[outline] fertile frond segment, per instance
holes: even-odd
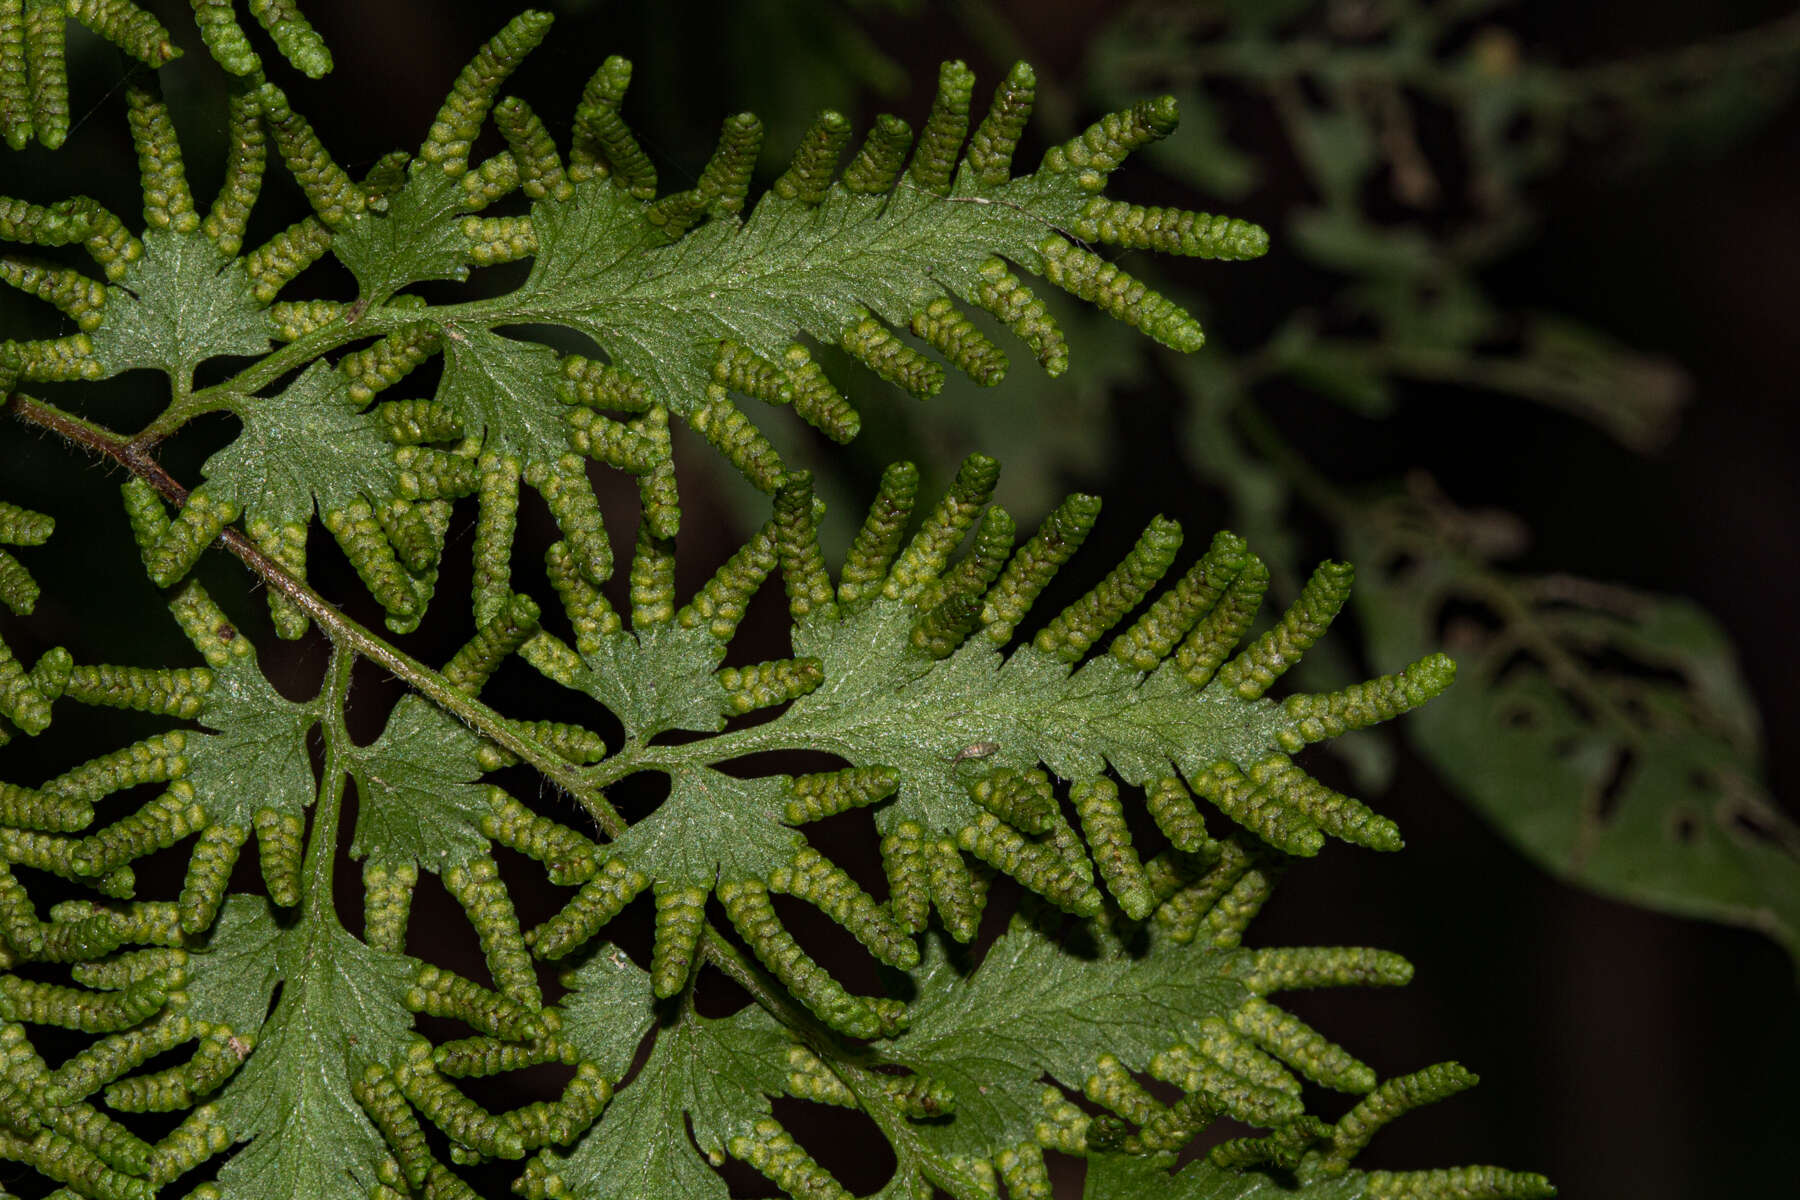
[[[331,71],[333,64],[330,52],[295,0],[247,0],[248,9],[274,42],[286,60],[310,78],[318,79]],[[190,0],[194,16],[209,53],[228,73],[255,78],[261,75],[261,62],[233,11],[233,0]]]
[[[264,84],[256,93],[266,124],[284,161],[323,225],[328,229],[337,229],[367,211],[368,196],[333,159],[306,119],[292,109],[284,93],[271,84]]]
[[[866,136],[858,153],[843,175],[843,185],[851,193],[857,195],[875,195],[891,190],[899,178],[906,153],[912,141],[911,127],[906,121],[892,114],[882,114]]]
[[[893,793],[899,784],[898,772],[890,768],[877,766],[865,768],[847,768],[841,771],[793,777],[788,785],[791,796],[783,810],[785,821],[796,825],[825,818],[850,809],[876,803]]]
[[[489,838],[536,860],[544,865],[552,882],[564,886],[582,883],[594,877],[599,871],[602,858],[601,848],[589,838],[555,821],[539,816],[502,790],[495,787],[490,794],[490,812],[482,818],[481,831]]]
[[[148,228],[187,232],[197,228],[199,221],[187,181],[180,148],[167,108],[153,91],[144,87],[132,87],[127,90],[129,124],[137,153],[145,205],[144,216]]]
[[[645,215],[650,225],[672,240],[677,239],[705,216],[734,217],[743,207],[763,135],[762,121],[753,114],[741,113],[726,119],[713,154],[702,171],[693,189],[663,197],[650,206]]]
[[[1558,1192],[1543,1175],[1513,1171],[1491,1166],[1463,1167],[1411,1172],[1371,1171],[1366,1176],[1367,1194],[1374,1200],[1545,1200]]]
[[[495,106],[494,118],[508,144],[521,189],[527,197],[538,201],[551,196],[566,201],[573,195],[558,149],[542,122],[525,102],[516,97],[508,97]]]
[[[500,992],[515,1003],[533,1011],[542,1007],[542,998],[511,900],[500,879],[493,859],[483,856],[452,866],[443,873],[443,884],[464,910],[477,933],[491,976]]]
[[[61,267],[39,260],[21,257],[0,258],[0,281],[53,305],[73,320],[82,332],[92,333],[103,321],[106,296],[104,285],[71,268]]]
[[[66,68],[65,23],[70,17],[152,69],[180,55],[161,23],[129,0],[5,0],[0,3],[0,139],[13,149],[23,149],[34,136],[42,146],[55,150],[69,134],[69,98]]]
[[[1086,205],[1072,231],[1084,239],[1129,250],[1141,249],[1192,257],[1237,261],[1261,257],[1268,250],[1268,236],[1261,228],[1244,220],[1179,209],[1143,206],[1096,197]]]
[[[260,109],[254,97],[246,93],[234,93],[229,101],[228,156],[224,181],[201,228],[224,255],[238,257],[248,219],[259,193],[267,156],[266,138],[262,126]]]
[[[54,529],[54,520],[47,515],[0,501],[0,546],[33,547],[41,545],[48,540]],[[17,615],[28,615],[33,611],[40,592],[39,586],[21,562],[9,551],[0,548],[0,603]],[[0,642],[0,654],[11,656]]]
[[[995,187],[1007,182],[1011,175],[1012,158],[1034,106],[1036,90],[1036,75],[1030,65],[1020,61],[1013,65],[996,89],[987,113],[973,135],[967,157],[967,165],[981,187]]]
[[[1204,345],[1204,335],[1198,322],[1184,310],[1112,263],[1054,234],[1037,244],[1047,279],[1075,297],[1096,305],[1109,315],[1136,328],[1161,343],[1179,351],[1192,352]]]
[[[825,198],[843,150],[851,135],[851,124],[842,114],[828,110],[821,113],[807,133],[785,172],[770,186],[774,195],[812,207],[820,204]]]
[[[658,886],[655,893],[655,935],[651,974],[654,992],[661,999],[679,994],[685,987],[696,963],[698,943],[705,924],[706,889],[696,887]]]
[[[1454,680],[1455,664],[1444,654],[1433,654],[1397,674],[1384,676],[1325,695],[1300,695],[1289,697],[1282,706],[1291,723],[1281,736],[1283,747],[1297,750],[1300,746],[1393,718],[1441,694]]]
[[[606,59],[587,83],[575,115],[575,132],[571,158],[571,176],[578,181],[611,177],[636,200],[649,201],[656,196],[657,179],[656,170],[619,113],[632,75],[632,64],[617,54]]]
[[[1180,547],[1182,538],[1179,524],[1159,516],[1150,524],[1126,558],[1098,586],[1057,615],[1034,639],[1036,648],[1070,664],[1084,657],[1089,648],[1143,599],[1167,571]]]
[[[1218,676],[1221,686],[1230,688],[1246,699],[1256,699],[1321,636],[1348,598],[1354,570],[1345,563],[1324,563],[1308,581],[1297,600],[1273,627],[1223,666]]]
[[[940,69],[938,86],[927,121],[921,131],[908,170],[912,184],[927,192],[938,195],[947,195],[967,132],[971,97],[975,81],[974,73],[961,61],[943,63]]]
[[[403,952],[412,898],[419,879],[417,868],[409,862],[393,868],[371,859],[364,867],[363,878],[365,893],[365,940],[374,948],[392,953]]]
[[[41,144],[54,150],[66,139],[69,127],[69,107],[64,34],[65,12],[63,5],[52,0],[24,0],[22,21],[26,68],[32,82],[31,120]]]
[[[283,813],[271,808],[261,808],[254,813],[253,824],[257,839],[262,876],[270,898],[277,905],[290,908],[299,903],[301,894],[301,871],[305,822],[298,814]]]
[[[545,12],[529,10],[515,17],[479,51],[457,77],[416,158],[421,170],[427,164],[439,167],[447,176],[460,177],[467,171],[469,151],[498,95],[498,89],[547,34],[553,19]]]
[[[568,954],[589,940],[637,894],[650,885],[650,877],[610,857],[561,911],[544,923],[526,933],[526,941],[540,957],[554,959]]]
[[[830,1027],[852,1037],[871,1038],[895,1031],[894,1022],[904,1014],[903,1006],[856,996],[845,990],[829,973],[805,953],[784,926],[770,902],[768,888],[757,880],[722,884],[717,891],[728,917],[759,959],[801,1002]]]
[[[1165,592],[1130,628],[1112,641],[1108,650],[1117,660],[1139,670],[1153,670],[1169,656],[1202,618],[1215,610],[1229,586],[1250,560],[1244,540],[1225,530],[1216,535],[1206,554],[1191,567],[1174,587]]]
[[[870,506],[843,564],[838,585],[838,602],[848,609],[867,604],[878,593],[901,543],[916,500],[919,478],[915,464],[902,462],[889,465],[882,474],[876,499]]]
[[[168,31],[150,14],[129,0],[66,0],[67,13],[91,31],[115,45],[147,66],[158,67],[180,55],[181,51],[172,44]]]

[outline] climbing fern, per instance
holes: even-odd
[[[732,115],[692,187],[670,193],[620,112],[632,66],[603,61],[567,123],[546,123],[502,87],[551,27],[543,12],[512,19],[459,75],[421,146],[352,177],[261,65],[228,4],[195,2],[205,46],[234,77],[224,182],[204,215],[191,191],[175,121],[146,75],[126,95],[144,197],[141,227],[89,200],[0,200],[0,239],[86,251],[100,278],[56,258],[5,258],[4,279],[62,311],[76,332],[0,342],[0,377],[10,413],[124,469],[115,514],[193,652],[149,666],[0,651],[0,736],[71,724],[93,756],[41,779],[0,786],[0,1156],[85,1198],[467,1196],[478,1176],[530,1197],[724,1195],[727,1157],[797,1198],[848,1194],[813,1154],[792,1101],[857,1108],[894,1149],[890,1195],[1049,1196],[1049,1154],[1086,1158],[1095,1193],[1229,1195],[1251,1185],[1342,1197],[1545,1196],[1542,1178],[1493,1168],[1364,1173],[1353,1159],[1385,1122],[1474,1082],[1454,1063],[1387,1080],[1269,997],[1293,989],[1406,983],[1412,967],[1379,949],[1242,945],[1284,864],[1336,840],[1381,851],[1401,845],[1393,822],[1311,777],[1295,758],[1309,744],[1401,715],[1452,682],[1442,654],[1332,693],[1268,695],[1346,602],[1352,569],[1327,562],[1286,611],[1254,633],[1269,570],[1233,533],[1186,557],[1180,524],[1159,516],[1111,570],[1073,563],[1101,502],[1072,495],[1028,534],[993,500],[1000,464],[973,454],[934,500],[910,463],[889,467],[846,554],[827,553],[812,477],[777,454],[759,405],[790,408],[833,442],[854,438],[861,419],[821,364],[840,353],[914,396],[935,394],[949,365],[990,386],[1007,373],[1003,327],[1051,374],[1070,366],[1068,345],[1030,275],[1183,352],[1202,346],[1198,320],[1121,269],[1111,249],[1250,260],[1267,238],[1246,221],[1112,200],[1103,189],[1132,151],[1176,129],[1172,100],[1138,102],[1016,169],[1035,79],[1017,64],[982,112],[972,71],[950,62],[919,128],[883,115],[854,150],[848,120],[822,113],[769,190],[751,199],[762,124]],[[766,521],[697,588],[677,584],[681,497],[670,429],[684,426],[768,495]],[[9,140],[59,141],[61,5],[0,3],[0,124]],[[194,574],[216,544],[266,586],[273,635],[328,644],[323,682],[308,700],[270,683],[258,642]],[[112,432],[79,384],[143,368],[166,376],[171,402],[135,435]],[[24,617],[40,597],[28,568],[53,521],[0,503],[0,602]],[[389,631],[378,633],[308,586],[308,551],[330,536]],[[172,57],[168,35],[129,3],[70,5],[65,10],[150,62]],[[245,249],[269,160],[282,163],[313,213]],[[350,734],[357,663],[370,662],[409,687],[373,740]],[[160,449],[215,412],[237,419],[190,489],[164,467]],[[247,4],[294,65],[321,74],[330,57],[293,4]],[[739,626],[773,578],[787,605],[787,654],[748,662]],[[428,876],[447,894],[479,953],[451,964],[413,905]],[[858,879],[820,823],[843,819],[878,838],[886,889]],[[396,640],[466,602],[470,629],[459,648],[424,660]],[[558,718],[511,716],[482,697],[524,663]],[[286,294],[327,254],[357,281],[341,301]],[[515,1108],[488,1078],[554,1063],[562,1082]],[[524,259],[509,289],[450,301],[439,284]],[[1221,1117],[1254,1129],[1172,1175],[1177,1154]],[[557,533],[529,573],[524,488],[537,494]],[[639,507],[632,537],[595,490],[609,472],[626,478]],[[1333,1122],[1310,1110],[1301,1080],[1363,1097]],[[862,950],[825,957],[798,906],[845,930]],[[643,962],[618,930],[635,904],[655,928]],[[1065,566],[1094,582],[1051,612],[1044,599]],[[667,796],[644,813],[614,799],[653,776]],[[438,595],[440,577],[468,546],[469,593]],[[730,982],[754,1001],[729,1017],[701,1012]],[[582,722],[597,703],[618,723],[617,737]],[[507,148],[473,160],[490,120]],[[131,711],[131,733],[85,714]]]

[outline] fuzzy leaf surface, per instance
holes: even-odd
[[[642,205],[608,182],[580,186],[571,202],[539,203],[532,212],[540,248],[530,276],[510,303],[524,316],[573,328],[596,338],[618,365],[649,382],[653,393],[674,412],[689,413],[704,403],[713,346],[729,338],[776,360],[798,332],[832,345],[865,307],[899,328],[943,290],[972,295],[979,265],[995,253],[1033,269],[1043,261],[1035,246],[1054,228],[1071,224],[1089,194],[1061,175],[1025,176],[979,194],[966,171],[949,197],[934,197],[903,185],[884,196],[856,196],[838,186],[813,210],[769,192],[744,222],[710,221],[672,245],[645,217]]]
[[[254,655],[241,655],[215,671],[200,720],[209,732],[189,737],[190,777],[211,822],[249,826],[253,812],[264,807],[291,814],[301,813],[313,800],[316,789],[306,738],[316,719],[309,706],[292,703],[277,693],[262,672]]]
[[[481,815],[487,810],[486,789],[474,785],[483,771],[476,760],[480,739],[454,718],[415,695],[406,697],[395,708],[381,737],[373,745],[357,749],[348,768],[358,788],[359,808],[351,854],[386,866],[417,865],[435,872],[486,849],[487,841],[478,828]]]
[[[436,399],[460,415],[465,433],[482,438],[484,452],[518,455],[524,462],[553,462],[570,453],[566,406],[554,394],[559,372],[557,356],[549,348],[479,329],[453,329],[448,337],[444,360],[444,375]]]
[[[376,304],[411,283],[463,279],[469,271],[468,243],[455,228],[454,218],[467,208],[462,188],[440,171],[428,170],[411,173],[404,188],[387,202],[385,212],[370,212],[348,222],[333,235],[331,251],[356,277],[362,299]]]
[[[129,265],[119,283],[109,288],[103,321],[93,335],[94,352],[108,376],[136,368],[160,369],[185,384],[198,364],[215,356],[260,355],[271,345],[264,306],[257,301],[242,260],[228,258],[201,232],[176,233],[152,228],[143,237],[144,255]]]
[[[946,1153],[990,1157],[1002,1149],[1030,1140],[1040,1119],[1045,1075],[1078,1091],[1099,1057],[1110,1052],[1132,1069],[1141,1071],[1154,1054],[1188,1037],[1207,1017],[1228,1017],[1250,994],[1227,970],[1239,953],[1162,939],[1129,947],[1083,923],[1064,938],[1017,918],[972,972],[959,971],[942,946],[914,975],[920,992],[912,1003],[913,1026],[892,1044],[889,1054],[895,1060],[952,1087],[957,1099],[952,1118],[920,1127],[922,1137]]]
[[[338,511],[358,498],[379,498],[396,494],[398,474],[391,444],[382,435],[374,418],[361,414],[349,396],[341,373],[317,362],[275,397],[250,397],[238,407],[244,426],[236,439],[209,459],[202,469],[211,492],[239,502],[249,523],[267,522],[276,526],[305,525],[315,512]]]
[[[255,1050],[217,1102],[235,1140],[249,1142],[232,1157],[218,1178],[227,1195],[257,1200],[348,1199],[366,1197],[387,1146],[351,1095],[350,1084],[369,1063],[396,1061],[405,1049],[413,1018],[399,1003],[407,982],[407,960],[375,951],[343,930],[331,913],[308,913],[295,925],[282,930],[262,900],[234,899],[223,918],[218,950],[192,956],[193,1015],[257,1031]],[[277,980],[282,988],[272,1014],[261,1020]]]
[[[892,765],[902,773],[901,801],[895,811],[946,830],[967,824],[977,811],[966,798],[967,783],[994,767],[1030,768],[1042,763],[1064,779],[1095,778],[1110,764],[1133,783],[1227,759],[1247,764],[1279,748],[1274,736],[1285,720],[1273,700],[1245,701],[1221,688],[1195,689],[1168,666],[1145,675],[1102,655],[1075,670],[1028,645],[1006,656],[981,639],[972,639],[945,660],[933,660],[910,648],[909,635],[917,611],[900,602],[883,600],[845,618],[804,623],[794,631],[794,650],[821,659],[825,681],[772,722],[676,749],[643,752],[646,759],[713,762],[766,749],[799,748],[832,753],[857,766]],[[632,640],[619,634],[611,662],[646,690],[664,676],[658,642]],[[631,731],[641,738],[669,728],[717,728],[716,718],[705,724],[642,726]],[[989,757],[957,761],[958,753],[977,743],[998,744]],[[674,670],[693,670],[692,661],[677,657]]]

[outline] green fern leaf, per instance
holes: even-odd
[[[744,778],[717,768],[730,759],[775,749],[824,750],[898,784],[875,812],[895,879],[926,878],[952,934],[970,937],[980,910],[980,889],[960,884],[968,852],[1073,913],[1092,916],[1103,905],[1094,870],[1132,917],[1142,920],[1164,899],[1132,844],[1124,803],[1107,770],[1167,806],[1168,780],[1177,774],[1252,833],[1290,853],[1315,854],[1328,831],[1373,845],[1393,844],[1363,831],[1372,813],[1313,782],[1287,759],[1296,716],[1231,677],[1192,684],[1166,631],[1155,643],[1169,656],[1149,672],[1130,665],[1148,642],[1134,630],[1122,635],[1134,653],[1081,659],[1166,571],[1180,537],[1174,522],[1160,522],[1120,568],[1048,626],[1064,633],[1045,651],[1042,638],[1009,654],[973,632],[984,588],[1018,590],[980,534],[964,563],[950,565],[951,548],[975,522],[998,467],[977,458],[894,561],[877,600],[847,612],[840,607],[816,543],[809,484],[799,476],[779,495],[774,538],[788,586],[797,659],[760,668],[719,668],[727,647],[710,625],[669,621],[594,637],[578,654],[549,639],[526,656],[559,683],[594,695],[625,724],[625,746],[593,769],[601,782],[647,767],[669,776],[669,797],[604,848],[608,871],[530,936],[543,956],[562,957],[595,936],[645,882],[689,895],[714,890],[756,953],[826,1022],[862,1038],[893,1029],[905,1017],[845,992],[793,943],[764,896],[769,887],[801,897],[853,932],[880,960],[905,968],[917,957],[905,934],[920,925],[916,892],[877,918],[867,895],[791,830],[796,782],[783,776]],[[1239,854],[1240,867],[1217,885],[1176,878],[1167,889],[1181,896],[1191,883],[1207,897],[1181,899],[1180,938],[1231,946],[1266,894],[1270,877]],[[935,613],[946,590],[968,597],[970,617],[939,648],[919,648],[920,607]],[[1207,635],[1223,659],[1251,610],[1228,605],[1229,587],[1203,593],[1231,619]],[[1088,844],[1054,811],[1054,793],[1040,767],[1071,783]],[[1206,622],[1192,579],[1184,577],[1153,611],[1183,609],[1185,623]],[[1284,625],[1234,660],[1262,664],[1279,637],[1284,663],[1300,652]],[[776,666],[789,667],[801,684],[753,694],[741,682]],[[1448,682],[1446,662],[1429,660],[1402,708]],[[786,711],[762,725],[721,734],[729,717],[786,704]],[[675,728],[716,735],[677,746],[660,745],[657,736]],[[1042,587],[1041,551],[1028,542],[1018,555]],[[1004,784],[1013,778],[1044,780],[1039,792],[1016,798]],[[658,942],[657,956],[686,960],[687,949]],[[1009,624],[1025,614],[1022,603],[999,606]],[[1321,631],[1328,614],[1307,620],[1307,642]],[[934,846],[932,865],[921,865],[919,838]],[[1217,573],[1216,554],[1194,570]]]
[[[783,1095],[788,1035],[755,1006],[727,1019],[713,1021],[688,1011],[676,1022],[659,1030],[648,1060],[612,1103],[602,1124],[571,1151],[546,1151],[528,1162],[518,1190],[527,1197],[573,1197],[601,1192],[625,1200],[678,1196],[725,1200],[730,1190],[714,1168],[724,1162],[734,1139],[751,1136],[758,1121],[770,1117],[769,1097]],[[651,978],[617,951],[598,955],[566,978],[576,992],[568,1001],[564,1035],[606,1074],[623,1074],[650,1022]],[[694,1140],[665,1136],[685,1115]]]
[[[226,1194],[274,1198],[322,1197],[361,1200],[376,1180],[387,1143],[351,1097],[350,1086],[369,1065],[395,1061],[404,1055],[412,1020],[401,1002],[407,976],[405,960],[371,950],[345,932],[330,912],[305,911],[298,923],[282,930],[261,901],[238,896],[229,900],[213,933],[221,952],[191,955],[190,1014],[253,1035],[256,1048],[215,1103],[230,1141],[247,1143],[221,1168],[219,1184]],[[272,1013],[269,1008],[277,981],[282,986]]]
[[[1048,156],[1036,174],[1010,175],[1010,157],[1029,107],[1030,69],[1015,67],[963,158],[972,76],[959,64],[949,65],[907,172],[905,122],[884,122],[877,163],[830,184],[824,134],[803,144],[792,180],[748,205],[748,157],[761,128],[749,117],[728,120],[719,153],[693,192],[658,199],[617,113],[630,66],[610,59],[588,89],[567,176],[543,126],[497,92],[550,27],[547,14],[527,12],[504,27],[462,74],[409,170],[393,155],[354,183],[276,86],[264,82],[234,107],[235,151],[219,201],[199,228],[167,111],[149,92],[133,92],[148,228],[140,240],[90,200],[12,213],[0,233],[20,241],[83,241],[111,280],[94,333],[7,346],[20,379],[98,378],[140,366],[165,370],[185,395],[197,365],[213,356],[262,354],[276,333],[319,354],[370,335],[380,340],[345,357],[346,397],[326,402],[317,368],[276,399],[225,385],[165,413],[170,428],[211,407],[242,419],[246,432],[208,465],[209,494],[227,502],[152,559],[167,583],[223,523],[243,518],[267,554],[302,574],[308,506],[291,483],[264,503],[269,445],[302,439],[301,417],[336,421],[353,435],[318,480],[313,503],[399,631],[418,625],[433,589],[433,511],[415,506],[474,490],[472,455],[512,461],[549,502],[589,582],[605,578],[612,553],[581,464],[589,456],[643,475],[658,537],[671,537],[679,520],[664,428],[669,417],[688,422],[765,491],[780,486],[785,469],[752,411],[738,407],[731,391],[792,407],[837,439],[853,436],[859,419],[797,339],[844,345],[877,372],[923,395],[938,390],[943,368],[896,331],[908,330],[985,385],[1000,381],[1006,357],[965,318],[956,301],[997,311],[1053,372],[1065,362],[1060,334],[1006,265],[1043,274],[1119,317],[1190,349],[1199,343],[1193,319],[1109,266],[1097,267],[1053,230],[1074,228],[1125,154],[1175,127],[1171,101],[1116,114]],[[352,411],[436,352],[445,360],[434,412],[467,441],[455,449],[409,445],[392,480]],[[265,132],[318,212],[240,259],[231,258],[258,187]],[[582,396],[577,361],[495,329],[556,325],[597,341],[629,395],[622,422],[572,406],[622,399]],[[530,256],[531,273],[513,292],[473,305],[430,306],[403,291],[416,282],[465,278],[472,266]],[[361,293],[353,304],[274,302],[284,284],[327,250],[352,271]],[[255,73],[255,60],[224,3],[196,4],[209,43],[231,71]],[[295,61],[323,69],[294,6],[272,2],[251,7]],[[467,149],[492,112],[518,145],[490,164],[470,166]],[[532,200],[529,216],[482,217],[478,211],[516,185]],[[1238,257],[1260,249],[1252,227],[1232,225]],[[281,633],[299,636],[298,613],[274,600]],[[776,372],[768,379],[722,368],[731,356]],[[1214,253],[1213,244],[1176,236],[1165,249]],[[506,522],[493,521],[495,553],[510,539]]]
[[[417,697],[409,697],[396,706],[381,737],[345,763],[358,788],[359,807],[351,853],[387,870],[409,865],[437,873],[485,852],[488,842],[481,825],[489,810],[489,788],[476,784],[482,773],[480,758],[481,741],[466,728]]]
[[[102,321],[93,334],[93,355],[107,376],[140,367],[159,370],[186,382],[200,363],[214,356],[263,354],[271,345],[267,322],[241,261],[229,257],[199,230],[177,233],[152,230],[144,234],[142,255],[129,264],[109,288]]]

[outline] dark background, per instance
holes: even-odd
[[[1376,803],[1407,832],[1406,852],[1377,861],[1337,844],[1291,876],[1251,935],[1252,942],[1372,943],[1406,953],[1419,972],[1405,991],[1294,996],[1292,1006],[1388,1075],[1454,1057],[1484,1076],[1476,1092],[1408,1117],[1380,1136],[1363,1163],[1376,1168],[1491,1162],[1547,1173],[1570,1198],[1792,1195],[1800,1023],[1792,964],[1765,938],[1655,914],[1563,887],[1511,851],[1415,759],[1404,756],[1392,793]],[[1320,402],[1305,444],[1335,476],[1357,479],[1373,456],[1389,467],[1467,458],[1456,498],[1522,513],[1537,533],[1529,563],[1694,596],[1731,629],[1768,730],[1770,783],[1777,797],[1800,795],[1800,761],[1786,734],[1800,724],[1792,535],[1800,503],[1792,404],[1800,362],[1792,289],[1800,267],[1800,116],[1789,106],[1737,145],[1704,147],[1633,170],[1595,146],[1538,185],[1539,232],[1487,278],[1502,305],[1566,312],[1687,368],[1694,396],[1674,444],[1647,462],[1575,424],[1524,406],[1505,409],[1421,395],[1372,433]],[[907,92],[878,98],[849,92],[841,77],[807,75],[835,43],[801,15],[815,6],[572,4],[516,85],[562,137],[579,84],[606,53],[631,56],[638,76],[625,111],[659,163],[666,189],[685,186],[704,162],[720,116],[748,107],[770,118],[769,147],[789,146],[812,110],[831,103],[864,125],[880,109],[922,117],[941,58],[964,58],[989,82],[1003,69],[971,36],[970,8],[926,5],[911,19],[868,5],[844,8],[915,80]],[[390,148],[417,144],[457,68],[514,6],[487,2],[309,0],[305,6],[336,52],[337,73],[318,84],[273,71],[353,173]],[[1533,54],[1572,64],[1616,58],[1746,26],[1792,5],[1598,2],[1520,4],[1507,17]],[[136,200],[88,172],[126,144],[116,87],[126,67],[109,49],[72,59],[76,115],[92,117],[62,154],[0,157],[0,191],[45,199],[82,189],[130,213]],[[1107,16],[1107,4],[1012,2],[973,11],[1009,17],[1038,69],[1077,95],[1082,41]],[[1152,495],[1141,460],[1122,453],[1103,470],[1062,481],[1209,529],[1225,509],[1176,472]],[[201,198],[215,186],[219,128],[202,128],[221,84],[213,72],[165,73]],[[112,595],[79,599],[32,626],[48,645],[76,624],[85,639],[128,649],[139,634],[99,626]],[[1115,416],[1148,445],[1175,443],[1176,414],[1167,396],[1120,396]],[[125,429],[157,403],[118,384],[95,415]],[[68,467],[58,447],[0,459],[25,484]],[[1256,289],[1255,266],[1195,276],[1228,315],[1234,289]],[[1291,202],[1278,178],[1232,211],[1255,220]],[[269,233],[299,213],[298,196],[274,190]],[[204,431],[169,462],[187,480],[206,449]],[[196,44],[182,4],[163,4],[179,42]],[[720,529],[716,550],[686,545],[703,564],[717,560],[735,536]]]

